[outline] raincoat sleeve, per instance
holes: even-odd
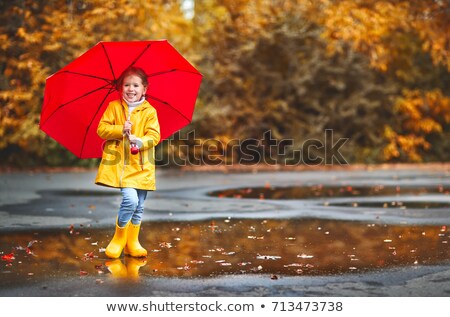
[[[117,120],[116,117],[114,104],[110,103],[104,113],[99,123],[97,130],[97,134],[103,139],[109,140],[114,139],[122,139],[123,135],[123,124],[117,124]]]
[[[141,150],[146,150],[154,147],[159,143],[160,139],[160,127],[158,119],[156,110],[153,108],[151,108],[151,111],[145,125],[145,134],[141,138],[143,144],[141,148]]]

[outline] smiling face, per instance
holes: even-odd
[[[142,80],[139,76],[135,75],[129,75],[124,78],[122,86],[122,95],[124,99],[128,102],[135,102],[140,101],[145,94],[147,89],[147,87],[143,84]]]

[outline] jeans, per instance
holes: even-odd
[[[118,223],[119,227],[123,227],[131,220],[131,224],[137,225],[141,223],[144,207],[144,203],[147,196],[147,191],[138,189],[130,188],[121,188],[122,200],[118,214]]]

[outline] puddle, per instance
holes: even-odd
[[[388,186],[382,185],[370,186],[331,186],[315,185],[313,186],[298,186],[278,187],[264,186],[266,187],[241,188],[216,191],[208,193],[209,196],[224,198],[262,199],[280,199],[287,200],[291,199],[332,198],[338,198],[364,196],[386,196],[409,195],[418,196],[428,194],[434,194],[449,195],[450,189],[441,185],[424,187],[425,186],[410,187],[412,186]]]
[[[433,209],[450,208],[450,203],[446,202],[441,202],[419,201],[390,201],[388,202],[357,202],[335,203],[329,203],[330,206],[338,206],[361,207],[386,208],[409,209]]]
[[[99,197],[106,196],[115,196],[120,195],[120,191],[115,191],[109,190],[111,191],[91,190],[83,190],[79,189],[81,190],[59,190],[45,191],[41,191],[41,193],[48,193],[52,195],[61,196],[73,196],[78,197],[76,196],[85,197],[90,197],[95,196]]]
[[[349,273],[359,273],[393,267],[444,264],[450,261],[450,250],[448,242],[450,238],[449,224],[422,226],[409,226],[313,219],[267,220],[243,219],[218,219],[209,221],[171,222],[152,222],[142,224],[141,242],[149,251],[148,259],[134,259],[127,257],[112,261],[106,258],[104,250],[112,234],[112,227],[107,230],[97,230],[87,227],[77,226],[58,231],[37,231],[28,233],[10,232],[0,237],[1,289],[32,282],[43,281],[54,278],[75,277],[90,279],[99,284],[112,277],[169,277],[200,278],[241,274],[266,274],[268,278],[276,279],[285,276],[333,275]]]

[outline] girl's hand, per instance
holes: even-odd
[[[124,124],[123,130],[123,134],[130,134],[131,132],[132,123],[131,122],[127,120]]]
[[[132,134],[131,133],[128,137],[130,142],[130,144],[134,144],[139,148],[141,148],[143,144],[141,139]]]
[[[141,141],[141,139],[132,134],[131,135],[130,133],[129,138],[130,143],[135,143],[135,144],[140,141]]]

